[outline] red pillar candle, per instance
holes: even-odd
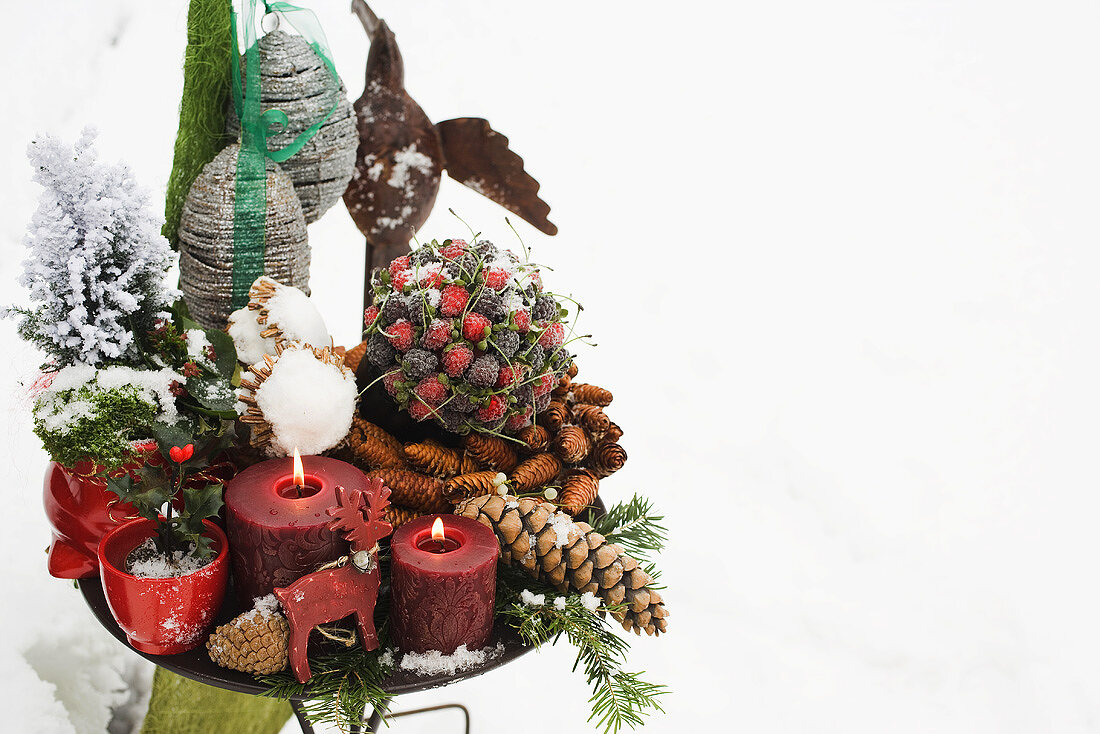
[[[304,456],[303,460],[304,484],[300,489],[294,478],[292,457],[273,459],[249,467],[228,483],[225,493],[228,535],[235,583],[239,600],[246,605],[255,597],[270,594],[275,587],[284,587],[320,566],[347,553],[347,542],[329,528],[330,517],[325,510],[337,505],[335,487],[339,485],[349,490],[364,490],[368,480],[358,468],[339,460],[318,456]]]
[[[497,561],[500,547],[492,530],[472,519],[451,515],[434,515],[417,518],[403,525],[394,533],[391,543],[391,620],[395,640],[402,651],[423,653],[434,649],[448,655],[463,643],[472,651],[488,645],[493,623]],[[441,542],[432,538],[432,526],[437,518],[441,518],[445,540]]]

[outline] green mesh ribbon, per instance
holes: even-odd
[[[232,309],[238,309],[247,304],[250,285],[264,273],[266,207],[266,158],[280,163],[298,152],[324,124],[335,109],[337,104],[281,150],[268,151],[267,137],[279,134],[289,122],[288,116],[278,108],[261,112],[260,54],[256,32],[256,17],[259,0],[242,0],[245,67],[243,90],[238,45],[238,14],[234,11],[231,18],[232,58],[232,94],[237,115],[241,123],[241,141],[236,173],[234,216],[234,236],[232,294]],[[263,2],[266,12],[275,12],[287,20],[311,46],[337,80],[336,73],[323,32],[313,13],[306,9],[283,2]]]

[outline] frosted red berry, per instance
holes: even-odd
[[[397,382],[404,382],[406,378],[404,374],[401,370],[393,370],[383,375],[383,384],[386,390],[391,396],[395,396],[398,393]]]
[[[443,288],[440,303],[440,310],[443,315],[448,316],[455,316],[462,312],[466,305],[469,299],[469,293],[465,288],[455,285],[450,285]]]
[[[401,256],[392,260],[389,266],[389,270],[391,277],[397,273],[408,269],[410,264],[410,260],[409,256]]]
[[[475,312],[471,312],[465,315],[462,326],[462,333],[465,338],[471,341],[477,342],[485,338],[485,329],[492,326],[490,320],[481,314]]]
[[[532,412],[529,408],[527,411],[511,416],[506,423],[506,429],[512,432],[517,431],[531,424],[531,416]]]
[[[498,376],[497,387],[502,387],[518,383],[522,380],[523,373],[521,365],[509,365],[502,368]]]
[[[414,333],[412,324],[408,321],[404,319],[400,319],[386,329],[385,333],[391,345],[397,350],[403,352],[407,350],[412,346],[414,338]]]
[[[429,417],[433,414],[433,408],[419,399],[415,398],[409,401],[407,409],[410,416],[417,421],[422,421]]]
[[[489,268],[485,274],[485,282],[486,286],[494,290],[501,290],[508,284],[509,274],[505,270],[498,268]]]
[[[473,360],[473,353],[471,349],[462,343],[447,350],[444,354],[442,360],[444,371],[450,378],[457,378],[463,373]]]
[[[365,310],[364,315],[364,323],[367,328],[370,328],[378,318],[380,312],[377,306],[372,305]]]
[[[475,412],[475,417],[482,422],[490,422],[498,420],[505,415],[507,408],[507,402],[499,395],[493,395],[486,406],[481,408]]]
[[[424,401],[436,407],[446,399],[450,392],[449,388],[441,383],[436,375],[432,375],[421,380],[414,389],[414,393]]]
[[[421,343],[426,349],[437,350],[442,348],[451,341],[452,321],[443,319],[434,319],[429,325],[421,339]]]
[[[411,272],[407,270],[402,270],[392,274],[392,283],[394,290],[400,292],[404,287],[406,285],[412,281],[413,276]]]
[[[529,332],[531,325],[531,319],[530,312],[526,310],[516,310],[513,315],[513,322],[519,332],[524,333]]]
[[[436,289],[443,285],[445,278],[441,271],[431,271],[422,275],[418,282],[422,288],[431,289]]]
[[[440,253],[445,259],[454,260],[461,256],[465,250],[464,246],[466,242],[459,240],[453,240],[452,243],[442,248]]]
[[[547,394],[553,390],[557,383],[557,380],[554,374],[550,373],[541,374],[539,381],[534,384],[534,396],[541,396]]]
[[[546,326],[538,341],[538,345],[548,350],[556,348],[564,342],[564,326],[559,322],[555,322]]]

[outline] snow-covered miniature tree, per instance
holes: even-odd
[[[91,365],[141,363],[142,356],[137,339],[154,328],[157,318],[165,318],[174,293],[164,280],[172,258],[169,242],[160,234],[161,221],[148,207],[148,193],[138,187],[127,165],[100,163],[93,148],[95,131],[87,127],[74,147],[43,135],[28,145],[28,157],[35,169],[34,180],[45,188],[24,240],[30,251],[20,283],[28,288],[32,306],[10,308],[7,315],[21,315],[20,336],[47,351],[58,368],[78,364]]]

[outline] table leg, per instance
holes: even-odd
[[[301,702],[293,699],[291,699],[290,704],[293,711],[304,734],[315,734],[313,727],[301,706]]]
[[[470,734],[470,714],[468,709],[462,704],[443,704],[389,714],[385,718],[392,719],[417,714],[431,712],[446,709],[458,709],[462,711],[464,718],[464,728],[465,734]],[[363,730],[362,734],[376,734],[379,730],[378,728],[382,721],[382,717],[378,711],[374,711],[366,724],[366,729]]]

